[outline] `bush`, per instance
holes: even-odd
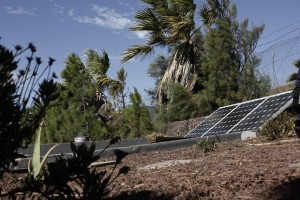
[[[84,143],[78,144],[71,143],[71,148],[73,155],[71,158],[64,158],[60,156],[56,157],[56,160],[47,164],[47,169],[42,170],[35,179],[33,172],[29,172],[22,187],[14,190],[2,196],[3,197],[8,197],[12,199],[23,196],[24,198],[37,199],[101,199],[109,193],[108,187],[121,175],[129,173],[129,167],[125,166],[117,168],[117,166],[121,163],[122,159],[126,157],[127,153],[117,149],[114,151],[116,158],[112,170],[103,170],[99,171],[91,167],[91,164],[99,160],[104,150],[97,154],[95,152],[95,142],[88,145]],[[117,142],[119,138],[115,138],[111,140],[109,146]]]
[[[210,139],[208,138],[206,139],[201,139],[197,140],[197,142],[196,146],[201,149],[202,149],[204,153],[206,153],[212,151],[213,151],[216,146],[216,141],[214,139]]]
[[[41,66],[42,61],[40,57],[35,57],[36,49],[35,47],[31,42],[24,50],[20,45],[16,45],[14,51],[9,50],[4,46],[0,44],[0,127],[0,178],[10,165],[18,156],[17,149],[28,145],[31,141],[33,134],[35,133],[46,114],[47,110],[55,104],[55,100],[58,98],[57,87],[57,83],[54,82],[55,74],[50,73],[52,64],[56,60],[49,58],[48,64],[41,73],[38,71]],[[26,57],[27,63],[24,68],[19,67],[20,56],[28,52],[29,56]]]
[[[156,132],[152,132],[151,134],[146,135],[146,139],[147,139],[149,143],[155,143],[156,142],[156,138],[158,137],[162,137],[165,135]]]
[[[292,114],[287,111],[285,111],[280,114],[274,119],[269,121],[262,127],[261,132],[262,135],[267,137],[267,139],[272,140],[279,139],[286,136],[291,136],[294,132],[294,119]]]

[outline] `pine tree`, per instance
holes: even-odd
[[[131,105],[128,106],[125,110],[125,117],[129,124],[130,129],[130,137],[134,138],[139,137],[140,137],[145,134],[152,129],[151,121],[150,119],[149,112],[143,102],[140,94],[136,88],[134,88],[134,92],[130,94],[130,99]]]
[[[260,61],[255,55],[254,52],[258,40],[264,28],[264,25],[258,26],[253,26],[251,30],[248,29],[248,19],[243,20],[240,24],[236,19],[237,11],[235,4],[230,5],[230,0],[207,0],[210,9],[216,10],[217,15],[214,19],[212,24],[208,27],[208,31],[205,38],[205,56],[202,57],[201,67],[201,71],[204,89],[201,91],[202,99],[206,99],[206,101],[202,101],[204,107],[210,106],[214,110],[220,106],[222,106],[255,98],[263,94],[266,88],[260,88],[260,83],[267,80],[266,77],[261,76],[257,68]]]
[[[170,101],[167,105],[167,116],[169,124],[171,122],[185,120],[194,117],[198,110],[194,101],[192,92],[186,88],[180,85],[181,84],[172,83],[169,87],[169,97]]]
[[[105,51],[101,55],[94,51],[89,50],[85,52],[85,62],[82,61],[79,56],[73,53],[68,56],[66,60],[66,66],[62,73],[63,83],[61,84],[60,97],[62,100],[60,106],[52,109],[47,119],[47,127],[45,128],[46,140],[42,142],[65,142],[73,139],[75,136],[82,135],[88,136],[92,139],[108,139],[112,137],[110,129],[106,124],[111,118],[108,116],[109,112],[103,108],[111,108],[104,93],[115,81],[109,78],[106,74],[109,67],[109,58]]]

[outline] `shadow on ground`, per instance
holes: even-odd
[[[284,200],[291,199],[296,200],[300,200],[300,178],[296,177],[298,178],[291,177],[293,178],[290,178],[284,182],[273,188],[272,188],[268,194],[268,199],[273,199]]]
[[[170,200],[174,198],[168,195],[162,194],[158,194],[154,192],[150,191],[143,190],[145,191],[132,192],[130,193],[124,192],[116,196],[109,198],[105,199],[108,200],[139,200],[144,199],[161,200]]]

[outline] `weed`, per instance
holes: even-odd
[[[149,143],[155,143],[156,142],[156,138],[159,137],[163,137],[164,135],[159,133],[153,132],[152,133],[147,135],[146,138],[147,139]]]
[[[274,119],[269,121],[262,127],[261,132],[262,135],[267,137],[267,139],[272,140],[279,139],[283,137],[292,135],[294,132],[294,119],[292,114],[286,111],[285,111],[280,114]]]
[[[213,151],[216,146],[216,141],[214,139],[210,139],[209,138],[205,139],[199,139],[197,142],[196,146],[201,149],[202,149],[204,153],[206,153],[212,151]]]

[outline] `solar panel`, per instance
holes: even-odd
[[[227,106],[221,107],[213,113],[205,120],[201,123],[194,129],[187,134],[186,137],[199,137],[220,134],[224,134],[228,133],[239,132],[249,130],[258,130],[260,126],[273,117],[275,117],[292,103],[292,91],[286,92],[262,98],[240,103]]]
[[[187,137],[199,137],[206,133],[209,129],[213,127],[216,123],[222,119],[232,111],[237,105],[230,105],[232,106],[228,106],[222,107],[217,110],[213,113],[201,123],[194,129],[185,136]]]
[[[262,125],[269,119],[270,119],[274,116],[273,115],[277,116],[278,112],[278,111],[282,111],[290,105],[292,101],[292,93],[291,91],[287,93],[283,93],[269,97],[250,114],[234,127],[230,132],[238,132],[248,130],[256,130]]]
[[[239,104],[237,107],[222,120],[215,126],[211,129],[209,131],[205,136],[219,134],[223,134],[227,132],[228,131],[242,119],[255,108],[261,103],[262,103],[264,99],[258,99],[260,100],[251,101],[244,103]]]

